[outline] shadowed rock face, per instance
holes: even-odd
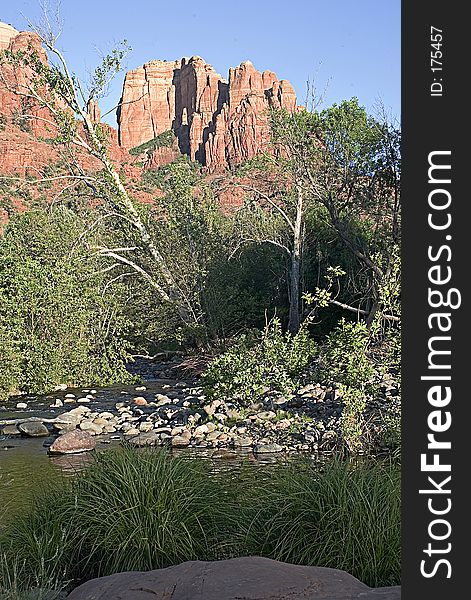
[[[124,84],[120,108],[118,112],[119,142],[123,147],[132,148],[154,138],[162,132],[173,129],[177,135],[180,152],[208,167],[212,171],[235,165],[267,149],[269,140],[268,108],[284,108],[291,112],[296,110],[296,96],[291,84],[285,80],[279,81],[271,70],[260,73],[249,60],[230,70],[228,83],[199,56],[174,61],[153,61],[136,70],[127,72]]]
[[[400,600],[400,587],[371,589],[346,572],[329,568],[297,566],[259,557],[246,557],[236,559],[210,562],[194,561],[163,569],[146,572],[128,572],[92,580],[78,587],[68,596],[68,600],[251,600]]]

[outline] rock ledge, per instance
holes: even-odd
[[[370,588],[346,572],[330,568],[298,566],[260,557],[245,557],[212,562],[192,561],[168,568],[145,572],[130,572],[117,574],[88,581],[77,588],[68,596],[68,600],[334,600],[400,600],[400,587],[380,588]]]

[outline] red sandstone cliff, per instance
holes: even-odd
[[[296,96],[291,84],[285,80],[279,81],[272,71],[258,72],[249,60],[230,70],[228,83],[198,56],[175,61],[153,61],[136,70],[127,73],[124,84],[120,108],[118,112],[119,144],[127,148],[132,148],[152,139],[161,133],[172,129],[176,134],[180,151],[213,171],[238,164],[267,149],[269,144],[269,134],[268,109],[282,107],[290,111],[296,110]]]
[[[210,172],[217,172],[236,165],[269,148],[269,107],[282,107],[290,111],[296,110],[296,96],[291,84],[285,80],[279,81],[272,71],[258,72],[249,60],[230,70],[227,82],[199,56],[169,62],[154,61],[126,74],[118,117],[119,131],[103,123],[108,132],[110,141],[109,150],[111,158],[122,170],[129,179],[140,180],[144,158],[144,168],[155,168],[173,161],[183,153],[200,162]],[[31,175],[38,176],[46,166],[59,160],[59,152],[45,139],[54,137],[55,132],[47,111],[12,91],[25,91],[32,75],[27,69],[18,69],[3,63],[1,67],[0,90],[0,172],[4,174]],[[0,22],[0,52],[34,49],[45,62],[47,56],[36,33],[19,32],[11,26]],[[145,156],[132,157],[127,150],[150,140],[169,129],[175,132],[175,141],[156,148]],[[79,153],[84,171],[100,168],[98,161],[87,155]],[[93,122],[100,122],[100,109],[93,100],[87,108]]]

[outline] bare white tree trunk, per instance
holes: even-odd
[[[289,318],[288,329],[293,335],[298,332],[300,325],[300,286],[301,264],[303,212],[303,195],[301,190],[298,190],[298,195],[296,209],[296,217],[294,222],[293,237],[293,246],[291,254],[290,284],[289,287]]]

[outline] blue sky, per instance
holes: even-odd
[[[135,68],[153,59],[173,60],[185,56],[200,55],[226,78],[228,69],[249,58],[260,71],[267,69],[275,71],[280,79],[289,79],[295,88],[299,104],[304,104],[307,80],[313,81],[315,89],[324,95],[324,106],[355,96],[371,111],[380,100],[395,117],[400,117],[400,0],[229,0],[126,0],[62,0],[61,7],[64,29],[58,45],[64,50],[71,66],[82,78],[97,64],[101,52],[106,52],[123,39],[127,39],[133,50],[127,62],[127,69]],[[23,14],[34,22],[40,13],[38,0],[17,0],[5,6],[2,0],[0,8],[0,20],[11,24],[19,29],[28,29]],[[119,101],[123,76],[119,76],[108,97],[102,101],[102,113]],[[110,115],[106,120],[114,125],[114,116]]]

